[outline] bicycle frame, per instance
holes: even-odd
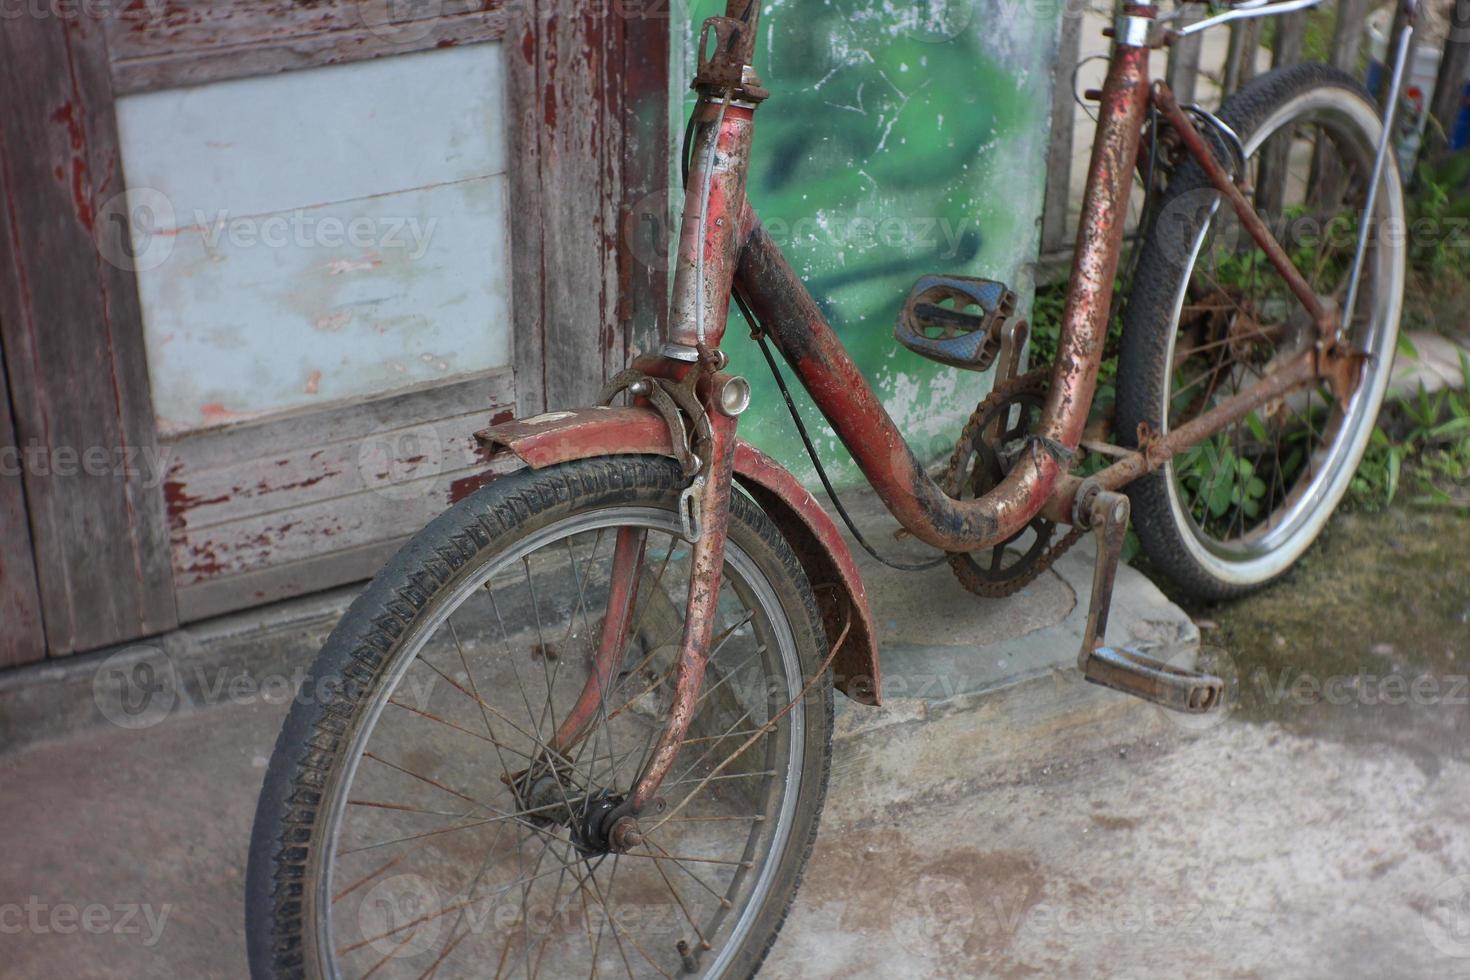
[[[1123,239],[1125,215],[1147,114],[1152,104],[1174,131],[1316,322],[1317,342],[1251,387],[1165,435],[1140,434],[1140,447],[1092,478],[1100,488],[1114,491],[1296,387],[1324,380],[1339,399],[1349,398],[1359,379],[1362,359],[1339,340],[1341,320],[1314,293],[1163,82],[1149,82],[1148,53],[1168,40],[1151,5],[1124,3],[1114,29],[1114,46],[1099,103],[1099,115],[1051,384],[1031,452],[1023,454],[999,486],[975,500],[952,499],[935,484],[744,197],[755,113],[766,94],[750,67],[760,6],[756,0],[729,0],[725,17],[705,22],[695,86],[701,93],[676,261],[669,328],[658,353],[634,361],[644,376],[677,382],[692,379],[711,424],[700,483],[689,518],[697,518],[685,628],[677,665],[674,710],[630,802],[635,815],[652,801],[683,739],[704,672],[719,590],[732,479],[750,480],[748,449],[734,437],[738,413],[722,403],[724,355],[720,352],[732,291],[743,298],[894,517],[915,537],[946,552],[968,552],[1005,542],[1040,514],[1063,523],[1088,524],[1079,508],[1081,480],[1068,475],[1095,393]],[[680,433],[669,433],[635,384],[635,408],[558,413],[490,429],[482,438],[536,465],[613,452],[671,452]],[[830,580],[837,578],[864,634],[857,642],[872,644],[870,618],[851,557],[828,520],[787,474],[786,480],[763,484],[817,534]],[[632,589],[615,590],[582,713],[593,711],[621,648]],[[636,564],[640,540],[619,538],[615,566]],[[574,743],[588,716],[565,719],[557,744]],[[877,703],[877,659],[872,660],[872,688],[860,700]]]

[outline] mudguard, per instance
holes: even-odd
[[[850,699],[868,705],[880,704],[880,665],[872,615],[858,568],[835,524],[806,488],[776,461],[740,439],[735,456],[735,476],[742,489],[759,504],[788,541],[811,582],[829,639],[838,637],[851,616],[847,635],[833,662],[834,685]],[[592,456],[623,454],[672,455],[668,426],[653,410],[635,407],[593,407],[549,413],[499,424],[476,433],[477,441],[492,452],[509,452],[534,469]]]

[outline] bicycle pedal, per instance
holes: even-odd
[[[1083,676],[1087,681],[1158,704],[1166,708],[1186,713],[1205,713],[1219,706],[1224,700],[1224,681],[1218,677],[1200,672],[1172,666],[1130,648],[1097,647],[1088,654],[1081,665]]]
[[[895,328],[895,338],[909,350],[952,367],[981,371],[988,370],[1001,352],[1004,326],[1015,310],[1016,296],[1005,284],[992,280],[967,277],[928,275],[919,279],[910,291]]]
[[[1097,552],[1089,611],[1078,659],[1078,669],[1087,681],[1182,712],[1203,713],[1218,707],[1224,699],[1224,683],[1220,678],[1200,672],[1175,667],[1127,647],[1113,648],[1103,645],[1112,599],[1113,587],[1130,517],[1129,498],[1118,492],[1105,490],[1096,479],[1090,478],[1079,487],[1074,505],[1074,523],[1097,532]]]

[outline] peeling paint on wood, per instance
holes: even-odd
[[[663,270],[653,267],[620,276],[634,285],[634,307],[619,310],[620,264],[638,261],[618,233],[624,209],[667,183],[667,85],[668,17],[634,18],[620,4],[571,5],[554,0],[525,0],[512,6],[508,36],[519,39],[520,58],[508,59],[512,117],[512,146],[525,165],[512,173],[511,194],[517,213],[537,214],[539,220],[512,223],[512,248],[517,264],[513,289],[520,412],[531,415],[551,405],[586,404],[595,396],[603,380],[627,363],[631,337],[651,338],[665,301]]]
[[[499,39],[503,36],[508,18],[504,3],[494,0],[454,0],[417,4],[363,2],[359,0],[322,0],[310,4],[281,0],[172,0],[165,4],[135,5],[106,20],[114,89],[123,94],[342,63]]]
[[[369,577],[376,569],[381,546],[415,532],[453,502],[509,467],[503,459],[491,464],[472,435],[488,418],[506,418],[514,398],[510,371],[502,370],[463,381],[278,420],[188,435],[168,442],[170,465],[164,487],[169,509],[171,557],[183,620],[255,605],[260,594],[281,598]],[[318,569],[303,576],[303,564]]]
[[[116,132],[103,26],[93,18],[9,18],[0,32],[0,89],[9,95],[0,122],[0,328],[12,378],[15,436],[23,443],[75,454],[95,450],[133,460],[157,458],[133,275],[105,259],[103,246],[118,229],[100,218],[105,203],[120,190]],[[102,474],[69,476],[27,471],[24,481],[48,645],[54,655],[98,647],[173,628],[176,622],[161,488],[142,467],[125,467]]]

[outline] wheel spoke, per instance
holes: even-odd
[[[684,604],[670,580],[687,568],[688,550],[666,525],[642,528],[636,592],[627,599],[625,646],[610,664],[598,662],[605,629],[596,621],[610,584],[618,525],[605,522],[558,534],[487,569],[416,644],[393,676],[419,679],[383,692],[357,757],[363,760],[342,792],[331,855],[341,874],[327,908],[341,926],[333,950],[344,976],[402,977],[458,974],[475,962],[500,977],[681,975],[690,958],[741,941],[751,919],[732,913],[761,894],[754,873],[790,826],[782,806],[798,745],[784,733],[799,697],[778,712],[765,701],[773,678],[783,691],[801,688],[803,671],[789,669],[790,628],[781,624],[781,592],[763,584],[753,590],[746,566],[726,571],[719,601],[720,623],[707,655],[710,670],[694,701],[694,720],[678,745],[682,754],[665,783],[673,806],[645,819],[640,843],[619,853],[609,850],[607,825],[594,822],[630,794],[662,729],[675,663],[669,652],[682,630]],[[678,950],[653,922],[623,919],[625,896],[656,894],[676,919]],[[432,882],[445,897],[358,919],[356,909],[381,906],[400,881]],[[562,752],[550,742],[578,698],[589,721]],[[477,926],[493,907],[497,924],[489,935]]]

